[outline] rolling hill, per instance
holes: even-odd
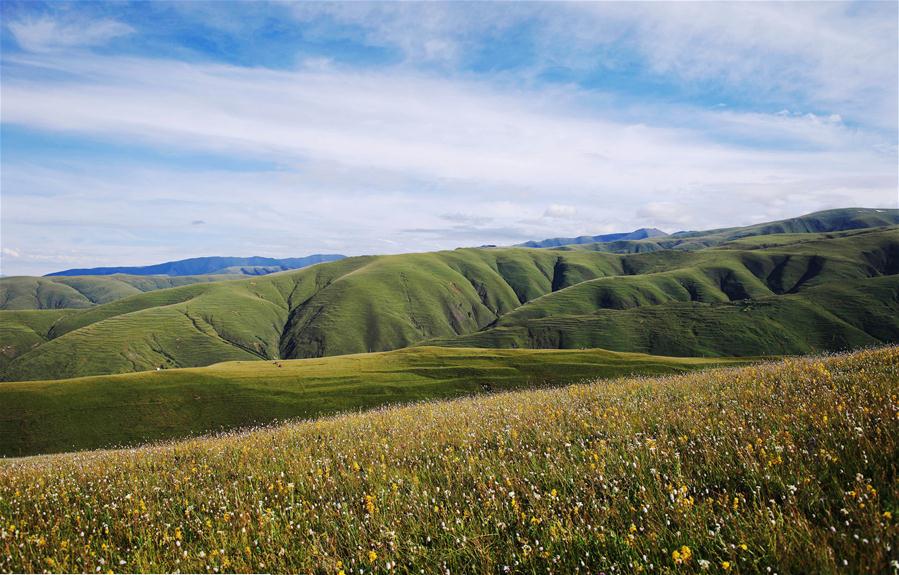
[[[899,224],[899,209],[842,208],[816,212],[799,217],[747,226],[701,231],[688,231],[673,233],[672,237],[680,238],[697,237],[718,237],[727,241],[752,236],[792,233],[815,233],[888,226]]]
[[[486,391],[503,391],[561,385],[583,380],[637,374],[668,374],[717,365],[733,364],[735,360],[658,357],[593,350],[496,350],[419,347],[387,352],[298,360],[228,362],[202,368],[167,370],[63,380],[0,384],[0,403],[5,407],[0,422],[0,457],[127,445],[267,423],[286,418],[306,418],[397,403],[457,397]]]
[[[315,254],[303,257],[279,259],[255,256],[251,257],[200,257],[147,266],[131,267],[109,267],[73,269],[47,274],[49,276],[82,276],[123,274],[140,275],[186,276],[212,274],[264,275],[271,273],[306,267],[315,264],[339,260],[346,256],[335,254]]]
[[[792,234],[832,233],[869,228],[890,226],[899,224],[899,209],[847,208],[821,211],[794,218],[748,226],[701,231],[684,231],[665,236],[645,239],[628,239],[624,238],[607,242],[587,243],[580,245],[562,245],[560,249],[582,249],[615,253],[637,253],[672,249],[692,251],[714,247],[760,236],[776,236],[781,237]]]
[[[669,355],[709,355],[796,354],[828,349],[847,349],[899,339],[899,228],[888,228],[862,231],[830,238],[791,236],[795,243],[751,250],[729,249],[706,250],[682,255],[678,266],[669,270],[670,252],[658,252],[624,260],[645,265],[634,274],[592,279],[536,299],[503,316],[491,328],[463,336],[431,340],[434,345],[557,348],[597,347]]]
[[[129,296],[151,291],[192,284],[238,278],[243,277],[238,274],[171,277],[161,276],[140,276],[118,274],[105,276],[64,277],[60,276],[48,277],[14,276],[0,278],[0,310],[36,310],[74,308],[85,308],[114,301]]]
[[[316,357],[391,350],[425,343],[444,346],[564,348],[594,347],[676,356],[756,356],[834,350],[899,341],[899,227],[879,227],[844,231],[757,235],[720,231],[722,239],[713,248],[616,254],[589,250],[505,249],[460,249],[442,252],[349,258],[300,270],[250,279],[194,284],[140,294],[54,318],[45,334],[31,335],[20,317],[0,314],[0,320],[10,324],[20,343],[3,342],[6,355],[0,376],[5,380],[52,379],[178,367],[196,367],[224,361]],[[855,209],[843,217],[815,215],[811,220],[835,227],[858,225]]]

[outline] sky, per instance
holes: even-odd
[[[74,267],[141,265],[207,255],[291,257],[317,253],[367,254],[424,251],[657,227],[668,232],[751,224],[837,207],[899,208],[897,117],[897,2],[701,3],[558,3],[22,2],[0,3],[0,274],[37,275]]]

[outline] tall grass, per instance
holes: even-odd
[[[300,423],[248,433],[130,450],[8,460],[0,466],[0,571],[251,571],[336,573],[545,573],[873,573],[895,570],[899,492],[899,347],[660,378],[639,378],[390,409]]]

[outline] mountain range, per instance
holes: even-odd
[[[750,356],[806,353],[899,341],[899,221],[899,210],[868,210],[852,208],[746,227],[654,239],[625,240],[620,253],[606,252],[610,244],[575,245],[559,248],[470,248],[428,253],[353,257],[289,272],[229,281],[209,281],[140,293],[84,309],[0,311],[0,378],[7,380],[53,379],[165,368],[203,366],[222,361],[316,357],[389,350],[424,344],[457,347],[600,348],[674,356]],[[635,244],[650,244],[653,249],[637,250]]]
[[[583,244],[604,243],[629,240],[640,240],[661,237],[665,237],[669,234],[655,228],[641,228],[630,232],[618,233],[614,233],[592,236],[585,236],[562,238],[551,238],[538,241],[528,241],[518,245],[519,247],[540,248],[550,248],[576,244]]]
[[[47,276],[86,276],[123,274],[144,276],[149,275],[185,276],[215,274],[264,275],[271,273],[301,268],[320,263],[334,261],[346,257],[338,254],[314,254],[306,257],[279,259],[255,256],[251,257],[203,257],[167,262],[154,265],[134,267],[107,267],[72,269],[47,274]]]

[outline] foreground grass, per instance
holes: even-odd
[[[392,409],[307,422],[254,432],[134,450],[39,457],[0,463],[0,571],[251,571],[345,573],[391,572],[525,572],[586,573],[606,572],[857,573],[888,572],[896,554],[899,444],[899,347],[653,379],[635,378]]]

